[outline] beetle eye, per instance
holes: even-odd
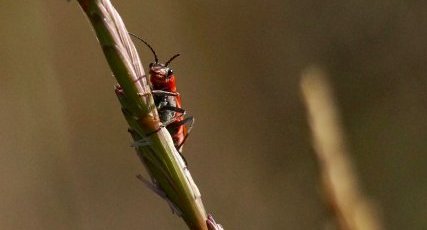
[[[155,63],[150,63],[149,66],[149,68],[152,68],[154,64]]]
[[[167,75],[169,76],[173,74],[173,70],[171,69],[169,69]]]

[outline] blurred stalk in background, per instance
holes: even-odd
[[[353,168],[345,142],[345,137],[331,87],[324,72],[319,67],[311,67],[304,70],[301,82],[301,87],[308,114],[308,119],[312,132],[313,143],[319,166],[321,183],[327,204],[339,230],[381,230],[381,222],[377,213],[373,206],[360,190],[356,173]]]

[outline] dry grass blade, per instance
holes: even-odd
[[[357,179],[350,160],[349,155],[344,142],[344,133],[340,125],[340,121],[333,98],[331,90],[324,74],[320,69],[314,68],[309,68],[304,72],[301,84],[304,98],[308,112],[309,123],[312,131],[314,146],[318,159],[322,182],[329,206],[337,221],[340,230],[377,230],[381,229],[381,225],[372,205],[359,190]]]
[[[135,142],[134,146],[141,160],[151,177],[151,183],[140,176],[138,178],[152,190],[167,201],[173,211],[184,219],[190,229],[208,230],[207,216],[201,199],[201,195],[193,179],[182,158],[175,148],[169,132],[163,127],[158,118],[150,88],[137,52],[133,43],[120,16],[109,0],[78,0],[79,3],[92,24],[110,67],[118,83],[116,94],[122,106],[123,113],[129,125],[129,130]]]

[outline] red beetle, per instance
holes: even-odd
[[[186,112],[182,107],[182,103],[180,95],[177,91],[176,86],[176,79],[171,68],[167,66],[180,54],[177,54],[170,58],[165,64],[159,63],[157,55],[152,47],[140,37],[130,33],[133,36],[141,41],[151,49],[155,59],[154,63],[150,63],[149,70],[150,81],[155,104],[159,113],[160,120],[167,129],[172,137],[176,149],[181,153],[183,145],[187,138],[194,122],[194,117],[191,116],[185,117]]]

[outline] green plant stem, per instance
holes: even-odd
[[[109,65],[119,85],[115,91],[122,106],[123,113],[129,125],[132,136],[135,141],[138,155],[152,178],[153,186],[164,192],[165,197],[182,217],[190,229],[199,230],[207,230],[206,220],[207,216],[201,200],[200,194],[189,172],[175,148],[169,133],[161,126],[148,83],[133,44],[120,18],[108,0],[78,0],[81,7],[91,22]]]

